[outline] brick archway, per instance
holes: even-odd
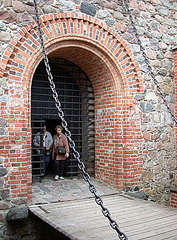
[[[122,188],[127,185],[139,185],[142,167],[141,148],[142,139],[140,128],[140,119],[135,109],[135,105],[134,94],[142,93],[143,89],[142,80],[138,66],[128,45],[122,38],[110,28],[99,20],[83,14],[63,13],[45,15],[41,17],[41,23],[46,50],[50,58],[57,57],[64,58],[75,63],[84,70],[91,80],[94,89],[95,101],[95,128],[96,163],[95,165],[96,177],[101,179],[119,188]],[[31,198],[31,157],[30,153],[31,149],[30,111],[31,101],[30,96],[32,79],[36,68],[42,58],[41,49],[36,24],[37,23],[34,22],[24,27],[12,40],[4,54],[2,62],[3,77],[7,78],[8,92],[5,93],[10,100],[2,104],[2,117],[7,120],[7,130],[2,140],[11,147],[6,151],[10,154],[8,158],[4,156],[4,166],[8,168],[8,172],[5,178],[6,183],[11,187],[11,198]],[[9,113],[5,110],[9,108]],[[21,177],[17,182],[18,176]]]

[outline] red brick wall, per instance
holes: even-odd
[[[135,108],[134,94],[143,93],[143,86],[139,68],[127,43],[116,33],[106,25],[100,21],[84,14],[62,13],[45,15],[41,19],[43,31],[45,35],[45,46],[50,57],[57,57],[64,58],[75,63],[83,69],[89,77],[93,86],[95,98],[95,133],[96,160],[95,167],[96,177],[105,181],[119,188],[127,186],[136,186],[140,184],[140,179],[142,171],[142,150],[141,146],[143,141],[140,128],[140,118],[139,113]],[[33,22],[24,27],[12,40],[8,48],[4,53],[2,62],[3,76],[8,78],[8,88],[4,94],[9,97],[9,101],[2,104],[2,117],[7,120],[7,132],[2,139],[2,143],[5,147],[3,151],[4,157],[4,164],[8,171],[4,181],[9,184],[12,198],[31,199],[31,140],[30,110],[31,108],[31,85],[33,76],[36,68],[42,58],[41,49],[39,41],[36,37],[38,33],[36,28],[36,24]],[[56,28],[61,30],[59,35]]]
[[[170,206],[176,208],[177,208],[177,192],[173,191],[171,193]]]

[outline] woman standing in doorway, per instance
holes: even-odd
[[[60,180],[64,180],[64,176],[63,178],[65,168],[66,158],[70,157],[69,156],[69,147],[67,137],[62,133],[63,129],[60,125],[57,125],[55,128],[56,133],[53,137],[53,145],[52,158],[54,161],[54,162],[55,180],[62,179]],[[59,151],[59,147],[63,147],[64,153],[60,153]]]

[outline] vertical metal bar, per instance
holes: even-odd
[[[91,136],[91,133],[94,132],[94,115],[90,118],[90,109],[92,112],[94,107],[93,102],[93,96],[94,96],[90,81],[85,73],[77,66],[75,64],[63,59],[59,59],[51,59],[49,60],[52,67],[53,75],[56,87],[56,89],[62,100],[61,104],[66,116],[68,116],[68,125],[70,129],[73,134],[73,138],[76,144],[77,149],[79,149],[83,161],[86,166],[86,170],[88,168],[90,174],[94,176],[94,136]],[[58,119],[57,109],[56,108],[54,102],[45,70],[45,66],[41,63],[37,69],[33,80],[32,87],[32,131],[34,132],[35,129],[33,129],[36,118],[41,122],[47,119]],[[71,153],[71,158],[68,163],[68,167],[67,171],[69,176],[76,175],[80,173],[78,166],[77,161]],[[35,170],[37,165],[36,163],[33,168],[33,176],[40,175],[39,171]],[[32,157],[34,160],[35,158],[34,150]]]

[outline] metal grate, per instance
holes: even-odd
[[[81,158],[85,165],[88,172],[92,175],[94,175],[94,123],[94,95],[92,86],[88,77],[78,66],[66,60],[56,58],[58,59],[50,59],[50,65],[56,88],[62,108],[64,112],[68,127],[72,134],[72,138],[76,145],[76,149],[80,152]],[[38,67],[35,73],[32,84],[32,94],[31,98],[32,103],[31,116],[32,136],[33,138],[37,131],[42,131],[44,124],[47,126],[47,130],[53,135],[55,134],[55,126],[61,124],[49,84],[45,68],[42,62]],[[43,154],[36,154],[36,149],[33,145],[32,150],[32,166],[33,176],[43,176]],[[67,161],[67,166],[66,173],[70,176],[80,174],[77,164],[77,160],[74,159],[72,152],[70,153],[70,161]]]

